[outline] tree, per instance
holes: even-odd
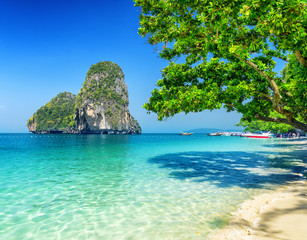
[[[307,4],[305,0],[210,0],[135,0],[135,5],[141,8],[139,34],[143,37],[147,37],[150,44],[155,45],[160,49],[160,57],[169,61],[169,65],[162,70],[162,78],[157,83],[158,88],[153,90],[152,95],[149,100],[144,106],[147,110],[157,113],[159,120],[172,116],[180,112],[198,112],[207,109],[212,110],[224,107],[229,111],[236,111],[243,114],[243,120],[251,121],[255,119],[274,122],[285,123],[302,130],[307,131],[307,32]],[[275,69],[277,60],[287,62],[287,77],[282,78]],[[282,117],[270,118],[270,112],[279,113]]]
[[[247,121],[241,120],[240,123],[236,124],[236,126],[240,126],[244,127],[244,131],[254,132],[259,131],[270,131],[274,133],[286,133],[292,130],[293,131],[295,131],[295,128],[287,124],[281,123],[271,122],[267,122],[259,120]],[[279,114],[278,114],[274,113],[276,114],[271,114],[270,117],[280,117]]]

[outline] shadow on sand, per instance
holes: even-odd
[[[302,178],[298,173],[302,173],[306,172],[306,168],[301,164],[307,161],[305,155],[307,151],[301,150],[297,151],[273,154],[268,152],[258,152],[260,153],[237,151],[239,152],[182,152],[162,155],[149,159],[149,162],[153,164],[159,164],[161,168],[166,168],[171,170],[169,177],[181,180],[191,179],[198,182],[207,181],[221,188],[227,188],[236,186],[244,188],[263,188],[265,184],[283,184],[289,181],[298,180]]]

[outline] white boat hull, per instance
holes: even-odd
[[[271,134],[261,133],[262,134],[252,133],[245,133],[247,134],[242,134],[241,137],[256,138],[270,138],[271,136]]]

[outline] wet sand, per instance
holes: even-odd
[[[277,189],[273,193],[259,195],[254,198],[243,203],[240,207],[238,211],[233,214],[233,218],[227,226],[213,235],[209,240],[270,240],[274,239],[283,240],[307,240],[307,180],[303,180],[301,181],[292,182]],[[291,144],[296,144],[300,145],[300,149],[306,149],[307,141],[300,141],[296,142],[291,142]]]

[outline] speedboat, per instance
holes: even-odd
[[[223,134],[219,132],[215,132],[217,133],[209,133],[206,135],[211,136],[222,136]]]
[[[182,135],[187,136],[192,135],[192,133],[182,132],[184,133],[179,133],[179,135]]]
[[[241,137],[256,138],[271,138],[272,136],[273,135],[269,132],[265,133],[262,132],[258,133],[245,133],[241,135]]]

